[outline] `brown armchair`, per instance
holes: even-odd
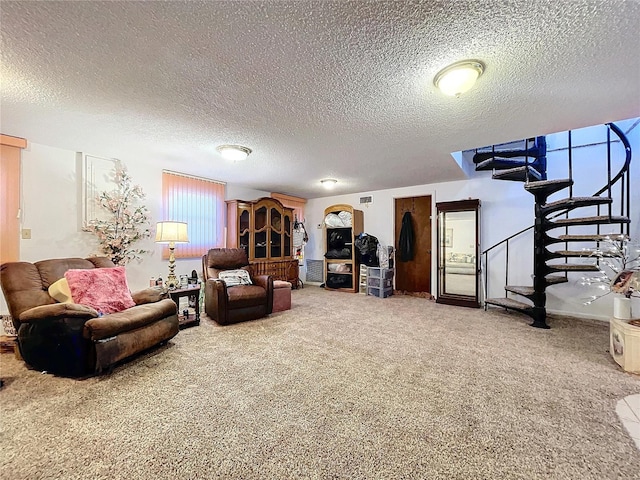
[[[273,280],[271,276],[265,275],[254,276],[245,250],[241,249],[213,248],[203,258],[203,277],[205,281],[205,311],[208,316],[219,324],[224,325],[261,318],[272,313],[273,305]],[[253,285],[240,285],[229,287],[217,277],[221,271],[243,269],[248,271]]]
[[[102,315],[89,306],[71,303],[58,303],[48,293],[49,286],[64,276],[68,269],[95,269],[115,266],[109,259],[102,257],[86,258],[67,258],[45,260],[34,263],[24,262],[5,263],[0,266],[0,283],[18,334],[18,344],[22,358],[34,369],[47,371],[58,375],[76,377],[98,373],[137,353],[166,342],[178,333],[179,327],[176,304],[165,296],[161,289],[145,289],[131,294],[135,305],[120,312]]]

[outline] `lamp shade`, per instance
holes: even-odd
[[[158,222],[156,226],[156,232],[155,243],[188,243],[187,223],[167,221],[168,222]]]

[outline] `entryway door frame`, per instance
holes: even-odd
[[[0,244],[0,263],[20,261],[20,230],[21,222],[20,218],[21,156],[22,151],[27,145],[27,141],[22,138],[0,134]]]
[[[417,292],[432,294],[433,290],[432,274],[433,270],[432,250],[433,236],[433,195],[419,195],[415,196],[394,198],[394,237],[396,277],[395,281],[396,289],[400,291]],[[399,248],[399,239],[403,216],[406,211],[411,212],[412,223],[414,236],[414,256],[412,260],[407,262],[402,262]]]

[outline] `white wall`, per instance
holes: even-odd
[[[533,217],[533,197],[524,191],[521,184],[513,182],[496,182],[487,175],[465,181],[460,181],[367,192],[308,200],[305,211],[309,233],[309,241],[305,252],[308,259],[323,259],[322,230],[316,227],[322,223],[324,209],[333,204],[347,203],[359,209],[359,196],[372,195],[374,199],[371,205],[362,208],[364,216],[364,228],[366,232],[377,237],[381,245],[394,245],[394,201],[398,198],[429,195],[432,197],[432,245],[436,246],[435,211],[435,203],[440,202],[476,198],[481,199],[481,245],[486,246],[494,244],[511,234],[530,225]],[[490,219],[498,219],[502,217],[510,218],[510,222],[499,221],[492,225]],[[434,255],[432,278],[435,283],[436,276]],[[436,291],[434,282],[432,286],[432,294]]]
[[[327,197],[309,200],[305,210],[309,239],[305,252],[307,259],[323,259],[322,230],[317,228],[323,221],[324,208],[336,204],[349,204],[364,211],[364,231],[377,237],[382,245],[394,245],[394,199],[399,198],[426,195],[432,195],[432,245],[436,246],[435,204],[439,202],[477,198],[481,200],[481,251],[534,223],[533,196],[525,191],[522,183],[492,180],[489,172],[478,172],[469,180]],[[588,306],[583,304],[592,291],[577,284],[583,274],[570,274],[568,283],[551,287],[547,291],[547,308],[552,312],[583,316],[589,318],[608,319],[613,311],[611,294]],[[573,158],[576,187],[573,195],[589,196],[606,183],[606,148],[598,146],[575,150]],[[510,285],[532,285],[533,237],[528,232],[515,240],[510,246]],[[640,161],[640,127],[636,127],[628,136],[635,156],[632,166],[631,195],[631,238],[638,241],[640,237]],[[504,270],[500,269],[505,253],[497,252],[490,260],[490,296],[504,296]],[[549,178],[564,178],[567,174],[567,151],[561,150],[548,154]],[[578,130],[573,137],[573,145],[584,145],[605,140],[603,127]],[[567,133],[548,137],[549,150],[562,148]],[[620,165],[622,146],[618,144],[613,149],[614,165]],[[359,206],[359,197],[373,195],[373,203],[368,206]],[[434,255],[431,293],[435,294],[437,274]],[[632,125],[635,119],[617,123],[626,132]],[[634,299],[633,311],[640,312],[640,299]],[[561,199],[567,191],[554,195],[551,200]],[[602,228],[602,233],[610,233],[612,226]],[[594,214],[581,212],[579,216]],[[583,246],[593,247],[592,243]]]
[[[98,243],[92,234],[80,231],[78,227],[78,214],[81,207],[77,193],[76,152],[30,142],[22,154],[22,200],[21,229],[31,229],[31,240],[20,239],[20,260],[31,262],[51,258],[74,257],[85,257],[98,252]],[[121,158],[132,177],[134,184],[139,184],[147,197],[143,202],[149,208],[152,227],[159,221],[162,210],[162,168],[133,159]],[[127,265],[127,276],[130,288],[136,290],[147,287],[151,276],[167,278],[168,262],[162,259],[160,245],[154,243],[153,238],[140,241],[136,246],[151,251],[138,262],[134,261]],[[237,198],[249,200],[271,195],[266,191],[256,190],[227,184],[225,195],[227,199]],[[201,274],[201,259],[176,259],[176,274],[190,274],[193,269]],[[5,299],[0,297],[0,314],[9,314]],[[90,152],[98,156],[100,152]]]

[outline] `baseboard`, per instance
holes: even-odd
[[[575,312],[568,312],[556,310],[547,309],[547,313],[579,319],[583,319],[592,320],[604,323],[609,323],[609,317],[604,317],[601,315],[597,315],[584,313],[580,313],[578,316]]]

